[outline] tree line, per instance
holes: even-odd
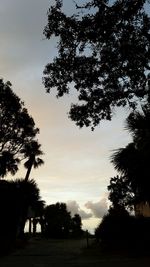
[[[39,130],[35,125],[33,118],[29,114],[23,103],[17,95],[13,92],[10,81],[5,83],[0,79],[0,174],[1,178],[0,183],[0,211],[1,215],[0,228],[0,246],[2,250],[4,249],[3,242],[7,245],[13,243],[17,238],[24,239],[25,235],[24,231],[27,219],[30,219],[31,224],[31,219],[29,215],[29,210],[33,211],[34,215],[31,216],[33,220],[34,234],[36,231],[36,223],[40,221],[43,236],[54,237],[81,236],[82,232],[81,225],[82,225],[81,218],[78,214],[72,217],[68,211],[65,203],[58,203],[54,205],[45,206],[44,200],[41,200],[40,191],[36,183],[33,179],[29,179],[29,177],[32,167],[36,168],[45,162],[38,156],[44,155],[39,144],[37,137]],[[16,174],[22,161],[24,162],[24,166],[27,170],[24,179],[8,180],[4,179],[9,173],[12,175]]]
[[[106,245],[110,249],[126,249],[135,253],[148,253],[149,249],[150,233],[149,227],[150,225],[150,184],[149,173],[150,169],[149,165],[150,153],[150,106],[145,106],[141,112],[135,112],[130,114],[126,121],[126,129],[128,129],[132,136],[132,142],[127,145],[126,147],[118,149],[112,154],[111,161],[119,174],[116,176],[110,179],[110,183],[108,187],[109,197],[111,204],[107,215],[105,215],[100,224],[95,231],[97,239],[101,239],[102,245]]]
[[[65,203],[59,203],[58,201],[58,203],[50,205],[49,205],[45,208],[44,215],[45,224],[44,227],[44,234],[46,237],[55,238],[64,238],[71,237],[78,238],[82,236],[83,235],[82,224],[81,218],[79,214],[75,214],[74,216],[71,216],[71,214],[67,209],[67,207]]]

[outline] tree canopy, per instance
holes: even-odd
[[[24,231],[24,226],[27,219],[27,212],[29,207],[31,207],[35,210],[36,209],[38,205],[42,203],[40,195],[40,192],[38,187],[34,180],[26,181],[23,179],[19,179],[15,180],[12,180],[8,181],[4,180],[0,180],[0,214],[1,218],[0,223],[0,245],[3,238],[10,240],[12,235],[14,239],[15,239],[18,234],[23,235]]]
[[[51,237],[64,237],[68,235],[69,233],[71,217],[70,212],[67,211],[67,207],[65,203],[55,203],[57,204],[52,204],[46,207],[44,215],[46,224],[46,236]]]
[[[33,118],[29,115],[27,110],[24,105],[24,104],[17,95],[13,92],[11,87],[11,83],[9,82],[4,83],[2,79],[0,81],[0,177],[4,177],[8,173],[14,174],[17,172],[19,163],[28,156],[27,153],[27,148],[33,141],[39,143],[35,139],[39,132],[39,130],[35,125]]]
[[[117,175],[116,177],[112,177],[110,180],[110,183],[108,187],[109,195],[109,197],[108,197],[112,204],[112,208],[113,206],[116,210],[119,207],[123,207],[129,209],[129,210],[133,209],[133,206],[135,195],[132,188],[131,183],[127,177],[125,176],[119,176]]]
[[[53,61],[45,66],[43,81],[47,92],[50,92],[54,86],[57,91],[57,97],[61,97],[65,94],[68,94],[73,86],[78,95],[78,103],[72,104],[69,114],[70,118],[75,121],[79,127],[86,126],[91,126],[92,130],[102,119],[111,120],[113,108],[119,106],[123,107],[127,105],[134,110],[140,101],[150,101],[150,31],[150,18],[145,9],[145,4],[149,4],[149,1],[143,0],[137,0],[133,1],[127,0],[117,0],[113,1],[105,0],[91,0],[80,6],[76,5],[76,13],[72,15],[65,14],[63,7],[63,0],[55,0],[55,4],[48,9],[48,22],[44,30],[44,34],[48,40],[53,36],[57,37],[58,44],[57,46],[58,54]]]
[[[45,233],[46,237],[61,238],[70,236],[77,237],[81,236],[83,232],[81,226],[82,228],[82,223],[81,218],[79,214],[75,214],[72,218],[70,213],[67,209],[67,205],[65,203],[61,203],[57,202],[56,204],[52,204],[47,206],[45,209],[44,213],[45,227]]]

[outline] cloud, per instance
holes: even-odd
[[[92,218],[92,213],[88,213],[81,209],[80,208],[79,214],[83,220],[86,220]]]
[[[107,212],[108,208],[107,197],[103,197],[100,201],[96,202],[88,201],[85,205],[86,209],[90,210],[90,212],[86,212],[86,211],[80,208],[80,207],[76,200],[68,201],[67,204],[68,211],[70,211],[72,216],[75,214],[79,214],[81,216],[82,220],[85,220],[93,218],[98,218],[98,219],[103,217]]]
[[[72,200],[74,201],[68,201],[67,204],[68,211],[70,211],[72,216],[75,214],[79,214],[81,216],[82,220],[88,219],[92,217],[92,213],[87,213],[83,210],[79,208],[81,207],[79,205],[76,201]]]
[[[105,214],[107,213],[108,207],[107,200],[106,198],[102,198],[99,202],[95,202],[95,203],[91,201],[88,201],[85,205],[86,208],[90,210],[95,218],[102,218],[104,215]]]

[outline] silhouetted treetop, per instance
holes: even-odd
[[[29,178],[30,173],[33,165],[34,168],[37,168],[43,164],[44,164],[44,162],[39,156],[43,155],[43,153],[41,149],[41,145],[35,140],[32,140],[31,142],[25,145],[23,151],[27,160],[24,165],[25,167],[26,169],[27,167],[27,172],[25,178],[26,182]]]
[[[49,237],[64,237],[68,235],[69,233],[70,226],[71,222],[71,217],[70,212],[67,211],[67,207],[65,203],[61,203],[57,202],[56,204],[52,204],[47,206],[45,209],[44,218],[45,218],[46,228],[46,236]]]
[[[0,176],[3,177],[9,172],[14,175],[17,172],[20,161],[27,157],[26,149],[29,144],[35,141],[36,136],[39,132],[39,129],[35,125],[33,118],[29,115],[27,110],[24,106],[24,104],[17,95],[13,92],[11,87],[11,83],[9,82],[4,83],[2,79],[0,81]]]
[[[61,97],[65,94],[68,94],[73,86],[78,94],[78,104],[72,104],[69,115],[72,120],[74,120],[79,127],[86,126],[95,127],[102,119],[111,120],[113,108],[117,106],[124,106],[128,105],[133,109],[135,109],[139,100],[149,100],[150,96],[149,89],[150,84],[149,80],[150,76],[150,18],[145,9],[145,3],[149,4],[149,1],[139,0],[132,1],[128,0],[117,0],[113,2],[105,0],[91,0],[81,7],[76,5],[77,13],[71,16],[67,15],[63,10],[63,1],[55,0],[55,5],[51,6],[48,11],[48,22],[44,30],[44,34],[48,40],[53,36],[56,36],[58,41],[57,50],[58,48],[58,54],[53,61],[45,66],[43,82],[48,93],[54,86],[57,91],[57,97]]]
[[[60,238],[72,237],[81,237],[82,233],[83,233],[82,228],[82,223],[81,218],[79,214],[75,214],[72,218],[71,215],[71,214],[67,209],[67,205],[64,203],[57,202],[56,204],[52,204],[45,207],[44,215],[45,227],[45,233],[46,237]]]

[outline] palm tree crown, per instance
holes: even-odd
[[[29,158],[28,159],[25,163],[24,165],[27,170],[25,178],[26,182],[29,178],[30,173],[33,165],[34,168],[37,168],[45,162],[40,158],[37,156],[43,155],[43,153],[40,148],[41,146],[38,142],[38,141],[33,140],[33,141],[26,145],[24,149],[24,153],[25,157]]]
[[[126,177],[126,179],[131,185],[134,194],[136,199],[140,199],[143,201],[150,201],[150,178],[149,180],[150,166],[149,162],[150,156],[150,106],[144,106],[142,112],[134,112],[130,114],[126,121],[126,127],[132,135],[133,139],[133,142],[128,144],[125,148],[121,148],[115,151],[111,157],[111,161],[116,169],[122,176]]]

